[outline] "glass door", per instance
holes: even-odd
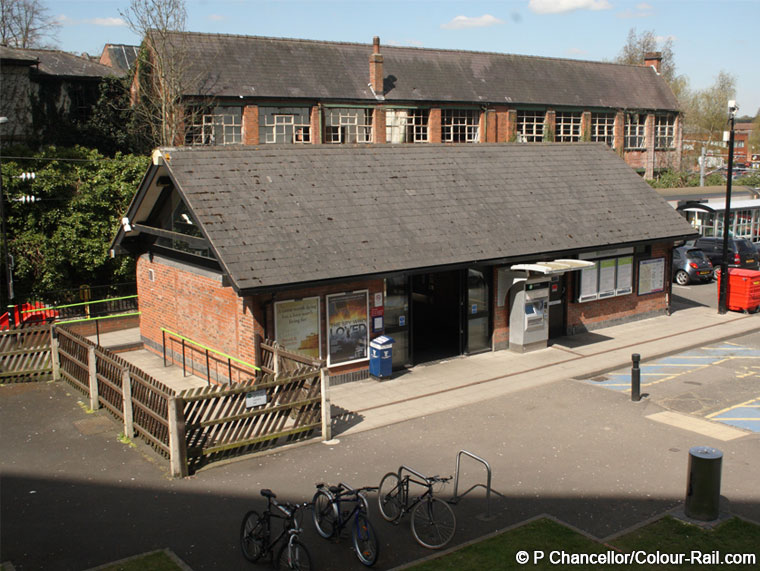
[[[470,354],[491,349],[490,322],[490,283],[491,269],[480,269],[468,268],[467,273],[467,302],[465,306],[465,311],[467,324],[466,331],[467,339],[466,352]]]
[[[409,319],[409,281],[406,276],[385,279],[385,296],[384,317],[385,335],[394,339],[392,359],[392,366],[394,370],[402,368],[410,363],[409,357],[410,353]]]

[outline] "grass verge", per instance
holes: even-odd
[[[743,565],[730,565],[731,569],[757,569],[760,562],[760,526],[734,518],[708,530],[668,516],[616,539],[608,544],[602,544],[549,519],[539,519],[520,527],[468,546],[436,559],[411,567],[415,571],[463,571],[488,569],[575,570],[584,568],[598,570],[642,569],[673,570],[700,569],[713,570],[726,569],[724,558],[726,554],[754,554],[756,562]],[[566,554],[619,554],[641,552],[641,563],[623,564],[615,562],[610,564],[550,561],[551,552],[562,552]],[[667,558],[646,560],[658,552],[665,554],[684,554],[684,562],[671,565]],[[527,552],[529,559],[526,565],[517,562],[519,552]],[[702,562],[693,562],[690,558],[692,551],[703,554]],[[535,559],[536,552],[543,552],[543,559]]]

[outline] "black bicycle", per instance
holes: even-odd
[[[453,538],[456,528],[456,519],[453,511],[449,504],[434,496],[433,486],[450,481],[451,477],[444,478],[437,476],[427,477],[405,466],[401,466],[398,471],[386,474],[381,481],[378,494],[378,501],[381,515],[387,521],[397,524],[404,514],[411,512],[411,527],[412,533],[417,542],[425,548],[438,549],[444,546]],[[409,497],[410,483],[426,488],[421,494]],[[405,470],[408,474],[402,475]]]
[[[305,545],[298,539],[302,529],[300,523],[302,510],[309,506],[308,502],[301,504],[277,503],[275,494],[269,489],[262,489],[260,493],[267,499],[267,506],[261,515],[255,511],[249,511],[242,520],[240,535],[242,553],[249,562],[256,562],[265,555],[270,557],[274,554],[276,545],[282,544],[273,562],[275,568],[293,569],[307,571],[312,569],[311,557]],[[283,520],[282,530],[272,539],[272,518]]]
[[[325,538],[339,537],[342,530],[351,522],[351,534],[354,550],[361,563],[367,566],[372,566],[377,560],[379,553],[379,544],[377,535],[369,519],[369,506],[365,493],[378,489],[373,487],[352,488],[345,483],[341,483],[337,486],[327,486],[323,483],[318,483],[316,492],[313,498],[313,520],[318,533]]]

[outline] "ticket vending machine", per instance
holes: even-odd
[[[549,301],[551,277],[544,275],[522,278],[515,278],[510,291],[510,309],[509,348],[514,351],[524,352],[547,347],[548,343],[549,321]]]

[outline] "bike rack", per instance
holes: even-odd
[[[504,498],[504,495],[491,489],[492,472],[489,463],[484,459],[466,450],[461,450],[457,453],[456,462],[456,467],[454,487],[454,494],[449,503],[456,504],[459,500],[477,487],[486,487],[486,500],[487,508],[485,516],[477,516],[480,520],[487,521],[496,517],[491,515],[490,506],[490,497],[492,492]],[[487,473],[487,481],[486,485],[480,484],[476,484],[460,495],[457,494],[460,471],[460,462],[462,454],[468,456],[485,466]]]

